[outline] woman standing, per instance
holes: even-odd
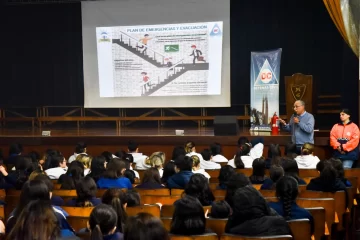
[[[340,159],[343,163],[344,169],[348,169],[352,167],[354,161],[358,160],[359,149],[358,151],[359,137],[359,129],[357,125],[350,120],[351,113],[350,113],[349,109],[342,109],[340,113],[340,118],[341,122],[334,125],[330,133],[330,143],[331,147],[335,150],[334,153],[334,157]]]

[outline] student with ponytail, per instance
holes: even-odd
[[[123,234],[119,232],[116,232],[117,224],[117,215],[115,211],[112,207],[105,204],[101,204],[94,208],[90,215],[88,226],[91,232],[91,240],[123,240]]]
[[[313,234],[314,228],[314,221],[312,215],[308,211],[303,208],[299,207],[296,203],[296,199],[298,195],[298,183],[296,179],[290,176],[283,176],[276,184],[276,195],[279,201],[277,202],[269,202],[269,206],[277,212],[277,213],[285,218],[285,220],[302,219],[309,219],[311,226],[311,231]]]
[[[120,189],[119,189],[111,188],[113,189],[108,189],[103,195],[102,199],[102,203],[111,206],[115,211],[117,215],[117,227],[116,231],[123,233],[124,225],[127,219],[127,215],[125,210],[127,206],[127,197],[125,193]]]

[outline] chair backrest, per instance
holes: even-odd
[[[220,183],[211,183],[210,181],[209,186],[209,188],[212,190],[216,190],[219,184]]]
[[[91,213],[93,209],[93,207],[64,207],[66,206],[62,207],[64,211],[66,211],[69,215],[67,218],[67,220],[70,225],[75,231],[79,231],[79,230],[87,227],[87,223],[89,219]]]
[[[227,218],[225,219],[207,218],[206,221],[206,227],[207,229],[211,229],[214,232],[219,236],[223,235],[225,232],[225,227],[227,223],[228,219]]]
[[[160,206],[155,204],[153,205],[144,205],[132,207],[128,207],[126,208],[126,212],[128,216],[134,216],[138,214],[139,213],[144,212],[149,213],[156,217],[160,218]]]
[[[196,235],[186,236],[174,235],[170,234],[170,240],[218,240],[218,238],[217,234],[213,233],[208,233],[210,234]]]
[[[293,239],[291,235],[286,235],[268,236],[257,236],[259,237],[244,236],[229,234],[223,234],[220,239],[221,240],[291,240]]]
[[[17,206],[20,200],[20,197],[18,196],[7,195],[5,198],[6,205],[5,206],[5,218],[7,219],[11,213]]]
[[[3,189],[0,189],[0,200],[5,201],[6,193],[7,192]]]
[[[3,205],[0,205],[0,218],[5,219],[5,209]]]
[[[77,197],[77,193],[76,190],[53,190],[53,195],[56,196],[60,196],[64,201],[65,202],[66,202]]]
[[[260,190],[260,189],[262,185],[263,184],[252,184],[252,185],[255,189]]]
[[[185,189],[171,189],[171,195],[174,196],[181,196],[183,194],[184,190]]]
[[[163,205],[171,205],[177,200],[181,198],[180,196],[159,196],[147,195],[143,195],[145,196],[141,196],[141,204],[153,204],[160,203]]]
[[[148,195],[155,195],[166,196],[170,196],[170,190],[166,188],[160,189],[148,189],[134,188],[134,190],[138,192],[141,195],[139,196]]]
[[[213,169],[211,170],[209,169],[204,170],[210,175],[210,177],[215,179],[215,178],[217,179],[219,175],[220,171],[220,169]]]
[[[213,195],[216,196],[226,196],[226,190],[222,189],[215,189],[217,190],[212,190]]]
[[[175,206],[173,205],[163,205],[161,208],[161,218],[166,218],[170,217],[170,218],[172,217],[175,210]],[[204,212],[205,214],[207,210],[208,210],[210,214],[211,209],[211,206],[203,206]]]
[[[303,191],[299,193],[299,197],[304,198],[334,198],[335,202],[335,210],[339,219],[339,230],[340,230],[344,229],[342,228],[344,220],[343,216],[345,213],[347,208],[346,207],[348,203],[347,201],[346,203],[346,192],[344,191],[339,191],[334,193],[328,192],[307,191],[306,191]]]
[[[311,227],[309,219],[297,219],[295,220],[291,220],[287,221],[291,230],[294,240],[310,240],[311,238]]]
[[[236,169],[234,170],[238,173],[242,173],[247,176],[248,176],[248,177],[252,175],[253,169],[251,168],[245,168],[243,169]]]
[[[169,231],[170,231],[172,218],[170,217],[162,217],[161,219],[166,230]]]
[[[315,240],[321,240],[324,235],[329,235],[329,233],[328,228],[325,232],[325,224],[326,226],[325,219],[325,209],[322,207],[315,207],[313,208],[306,208],[307,212],[308,210],[312,216],[314,220],[314,236]]]
[[[319,172],[315,169],[299,169],[299,176],[300,178],[307,177],[317,177],[319,176]]]
[[[262,196],[266,198],[269,197],[276,197],[276,191],[274,190],[259,190],[259,191],[262,195]]]
[[[330,228],[334,222],[335,218],[335,200],[332,198],[297,198],[296,202],[300,207],[305,208],[312,208],[321,207],[325,209],[325,221],[327,224],[328,229],[332,229]],[[272,202],[276,202],[279,200],[275,197],[271,198],[266,198],[267,201]]]
[[[20,196],[21,192],[21,190],[9,189],[7,190],[6,191],[6,196]]]
[[[54,189],[55,190],[60,190],[61,186],[61,184],[55,183],[54,185],[53,183]]]

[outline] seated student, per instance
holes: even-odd
[[[19,203],[15,209],[10,215],[7,221],[6,228],[7,233],[11,232],[11,231],[18,220],[21,213],[26,207],[30,201],[36,200],[48,202],[48,204],[51,204],[50,200],[51,194],[47,186],[43,181],[37,180],[33,180],[31,181],[27,181],[22,188],[20,196]],[[60,225],[60,227],[64,234],[66,233],[70,235],[74,235],[73,230],[67,221],[65,213],[57,208],[53,207],[52,208]]]
[[[72,236],[71,240],[72,239],[77,239],[73,233],[69,234],[65,231],[61,230],[60,222],[49,201],[37,199],[35,200],[29,201],[22,211],[18,216],[18,220],[8,235],[8,239],[61,239],[71,239],[67,237]],[[10,231],[7,229],[8,233]]]
[[[263,184],[265,179],[266,179],[265,174],[265,162],[263,158],[257,158],[256,160],[255,158],[252,165],[253,169],[252,175],[249,178],[252,184]]]
[[[210,206],[215,199],[215,198],[209,186],[207,178],[204,175],[200,174],[196,174],[192,175],[188,183],[185,188],[185,194],[191,196],[196,197],[200,202],[203,206]]]
[[[190,178],[193,174],[192,169],[193,162],[191,157],[185,156],[180,156],[175,161],[175,170],[177,173],[172,176],[168,178],[167,185],[168,188],[177,188],[181,189],[185,188],[186,185],[190,179]]]
[[[275,189],[277,181],[284,176],[284,171],[282,167],[277,165],[272,165],[270,169],[270,178],[266,178],[260,189],[263,190],[271,190]]]
[[[23,156],[18,156],[17,155],[15,164],[16,170],[11,171],[8,173],[4,167],[0,165],[0,171],[4,177],[3,179],[5,180],[9,187],[10,184],[11,185],[15,187],[15,189],[20,190],[24,184],[28,179],[29,175],[37,168],[32,162],[31,158]]]
[[[75,161],[71,162],[67,171],[66,174],[61,175],[58,180],[58,184],[59,182],[61,185],[61,189],[66,190],[73,190],[77,184],[84,176],[84,165],[78,161]]]
[[[296,199],[298,195],[299,190],[298,189],[298,184],[296,179],[292,177],[288,176],[284,176],[277,182],[276,187],[276,195],[279,200],[278,202],[270,202],[268,206],[276,211],[279,215],[283,216],[286,220],[299,219],[309,219],[311,226],[311,232],[313,235],[314,229],[314,220],[312,216],[308,211],[303,208],[299,207],[296,203]]]
[[[186,154],[185,148],[182,146],[175,146],[172,152],[172,161],[176,161],[174,160],[176,159],[180,156],[185,156]]]
[[[113,189],[109,189],[103,194],[102,199],[102,203],[112,206],[115,211],[116,211],[117,217],[117,227],[116,231],[122,232],[123,234],[126,220],[127,220],[127,215],[125,210],[127,206],[127,200],[126,193],[119,189],[111,188]]]
[[[256,137],[251,140],[250,147],[251,147],[250,151],[249,156],[254,159],[263,157],[264,142],[264,138],[262,137]]]
[[[102,201],[100,199],[96,198],[97,188],[95,181],[90,177],[86,176],[80,180],[76,186],[77,198],[70,200],[66,203],[66,206],[83,207],[90,207],[99,205]]]
[[[201,153],[203,160],[200,159],[200,168],[203,169],[220,169],[221,167],[221,165],[212,161],[212,155],[210,150],[208,149],[204,149]],[[197,156],[196,154],[195,156]]]
[[[131,216],[128,220],[125,227],[124,236],[124,240],[169,240],[168,233],[164,227],[162,221],[158,218],[148,213],[140,213],[135,216]]]
[[[126,199],[127,207],[131,207],[140,206],[140,194],[137,192],[132,190],[128,190],[125,195],[126,197]],[[125,202],[124,200],[123,202]]]
[[[43,174],[39,174],[35,176],[33,177],[35,178],[31,179],[29,178],[30,182],[32,180],[38,180],[43,182],[47,185],[50,195],[51,204],[57,209],[63,212],[66,217],[67,215],[67,213],[60,207],[58,206],[63,206],[64,204],[64,200],[59,196],[55,196],[52,194],[54,187],[53,183],[47,175]]]
[[[227,186],[225,200],[232,208],[234,204],[233,199],[235,192],[240,188],[242,188],[251,184],[249,178],[242,173],[238,173],[234,174],[230,177],[228,183],[227,181]]]
[[[56,155],[49,157],[49,167],[45,172],[49,177],[51,179],[59,179],[59,177],[63,174],[65,174],[68,168],[67,167],[67,162],[63,155]]]
[[[282,160],[282,166],[286,177],[287,176],[291,176],[295,178],[297,180],[299,185],[306,185],[306,182],[302,179],[299,176],[299,169],[296,161],[292,159],[286,158]]]
[[[102,175],[103,175],[106,170],[106,167],[107,163],[106,158],[102,156],[98,156],[93,158],[92,161],[90,169],[91,169],[89,174],[87,176],[91,177],[96,183]]]
[[[265,161],[266,169],[270,169],[271,166],[275,164],[279,164],[277,160],[275,159],[281,157],[281,153],[280,146],[277,144],[270,144],[269,148],[268,149],[268,157]]]
[[[218,178],[219,182],[219,186],[218,184],[217,189],[226,189],[227,187],[227,182],[229,181],[230,177],[236,173],[233,167],[232,167],[228,165],[221,167]]]
[[[171,224],[170,233],[177,235],[199,235],[207,233],[206,228],[206,220],[204,211],[203,207],[197,198],[190,196],[186,195],[181,199],[177,200],[174,204],[175,208],[172,219]]]
[[[111,159],[115,157],[112,153],[108,151],[105,151],[101,153],[101,156],[105,158],[107,163],[111,161]]]
[[[236,154],[232,160],[229,160],[228,165],[232,166],[233,168],[237,168],[237,166],[235,164],[235,159],[240,159],[241,161],[238,160],[237,163],[239,167],[243,167],[242,166],[243,163],[245,169],[246,168],[252,168],[252,163],[254,159],[253,158],[249,156],[250,150],[250,145],[248,144],[244,144],[240,146],[239,146]],[[242,164],[240,163],[242,162]]]
[[[212,218],[223,219],[228,218],[231,214],[232,216],[232,210],[230,206],[226,201],[222,200],[221,201],[217,201],[212,203],[212,205],[210,213],[210,217]]]
[[[146,164],[146,160],[148,157],[139,152],[139,148],[138,144],[134,141],[129,141],[128,146],[128,152],[132,155],[134,159],[134,163],[136,164],[135,169],[144,170],[145,170],[151,167],[149,164]]]
[[[294,159],[297,157],[297,148],[296,144],[290,142],[285,145],[285,151],[284,153],[287,158]]]
[[[97,184],[98,188],[102,189],[115,188],[124,188],[131,189],[132,185],[129,179],[125,177],[124,176],[125,171],[126,169],[126,165],[125,161],[115,158],[109,162],[109,163],[105,172],[102,177],[98,180]]]
[[[76,157],[80,154],[87,155],[87,145],[83,142],[78,142],[76,146],[75,147],[75,151],[73,155],[69,157],[68,162],[70,163],[76,160]]]
[[[161,181],[159,172],[157,168],[149,168],[151,169],[147,169],[144,173],[144,175],[142,179],[141,184],[138,185],[134,188],[149,189],[155,189],[164,188],[164,185],[161,184]]]
[[[328,159],[333,166],[337,172],[337,175],[340,180],[344,183],[346,187],[350,187],[352,186],[351,182],[350,182],[345,178],[344,173],[345,175],[344,171],[343,162],[339,159],[333,158]]]
[[[222,148],[220,144],[219,143],[215,143],[210,146],[211,153],[213,157],[212,156],[212,161],[217,163],[220,162],[228,162],[228,158],[227,160],[222,154]]]
[[[283,217],[277,216],[273,216],[269,207],[266,201],[256,189],[249,185],[244,187],[237,189],[233,198],[233,214],[229,218],[225,230],[226,233],[236,234],[248,236],[261,236],[284,235],[290,234],[290,230],[288,224]]]
[[[79,154],[76,158],[76,160],[83,164],[84,166],[84,176],[88,175],[90,173],[90,169],[92,160],[92,157],[88,155],[83,154]]]
[[[245,167],[245,165],[243,161],[242,162],[243,151],[239,150],[238,150],[233,160],[234,161],[233,164],[234,165],[236,169],[244,169]],[[231,159],[230,161],[232,161]]]
[[[166,160],[165,153],[161,152],[155,152],[149,157],[151,166],[157,169],[158,169],[160,177],[161,178],[163,174],[163,166]]]
[[[176,174],[175,167],[175,161],[173,160],[171,160],[165,164],[162,178],[161,179],[162,184],[165,184],[166,186],[167,182],[168,178],[169,178],[175,174]]]
[[[197,153],[196,150],[195,143],[191,141],[187,141],[189,142],[186,142],[185,147],[186,156],[189,156],[190,157],[194,155],[197,155],[202,162],[203,158],[202,158],[201,154]]]
[[[90,229],[91,233],[91,239],[104,240],[123,240],[123,235],[120,231],[116,231],[117,227],[117,215],[115,211],[111,206],[104,204],[100,204],[92,210],[89,218],[88,225]]]
[[[23,150],[23,148],[21,144],[19,143],[14,143],[9,146],[9,156],[7,160],[6,158],[5,164],[10,164],[15,165],[17,157],[21,155]]]
[[[196,173],[204,175],[207,178],[208,182],[211,176],[204,170],[206,169],[201,169],[200,166],[200,159],[195,155],[191,156],[191,157],[193,161],[193,165],[192,170],[195,175]]]
[[[306,189],[308,190],[315,191],[332,192],[341,191],[345,191],[346,193],[346,186],[341,179],[338,178],[338,176],[337,172],[329,160],[322,161],[324,165],[319,177],[311,179],[310,183],[308,184]]]
[[[314,154],[314,145],[310,143],[305,143],[301,148],[301,155],[297,156],[295,159],[296,163],[297,162],[299,170],[300,169],[315,169],[318,162],[320,162],[320,159],[316,156],[312,155]]]
[[[126,168],[134,173],[135,177],[136,178],[140,180],[140,178],[139,173],[135,170],[134,170],[132,166],[134,162],[134,158],[132,154],[126,153],[125,151],[121,151],[116,153],[119,155],[118,157],[126,162]],[[115,159],[115,156],[114,157]]]

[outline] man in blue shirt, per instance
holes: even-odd
[[[300,153],[303,144],[308,142],[314,144],[314,127],[315,121],[313,115],[305,111],[305,103],[301,100],[297,100],[294,104],[294,113],[291,118],[288,125],[284,120],[280,119],[281,123],[284,124],[284,129],[291,132],[292,138],[292,142],[296,144],[298,153]]]

